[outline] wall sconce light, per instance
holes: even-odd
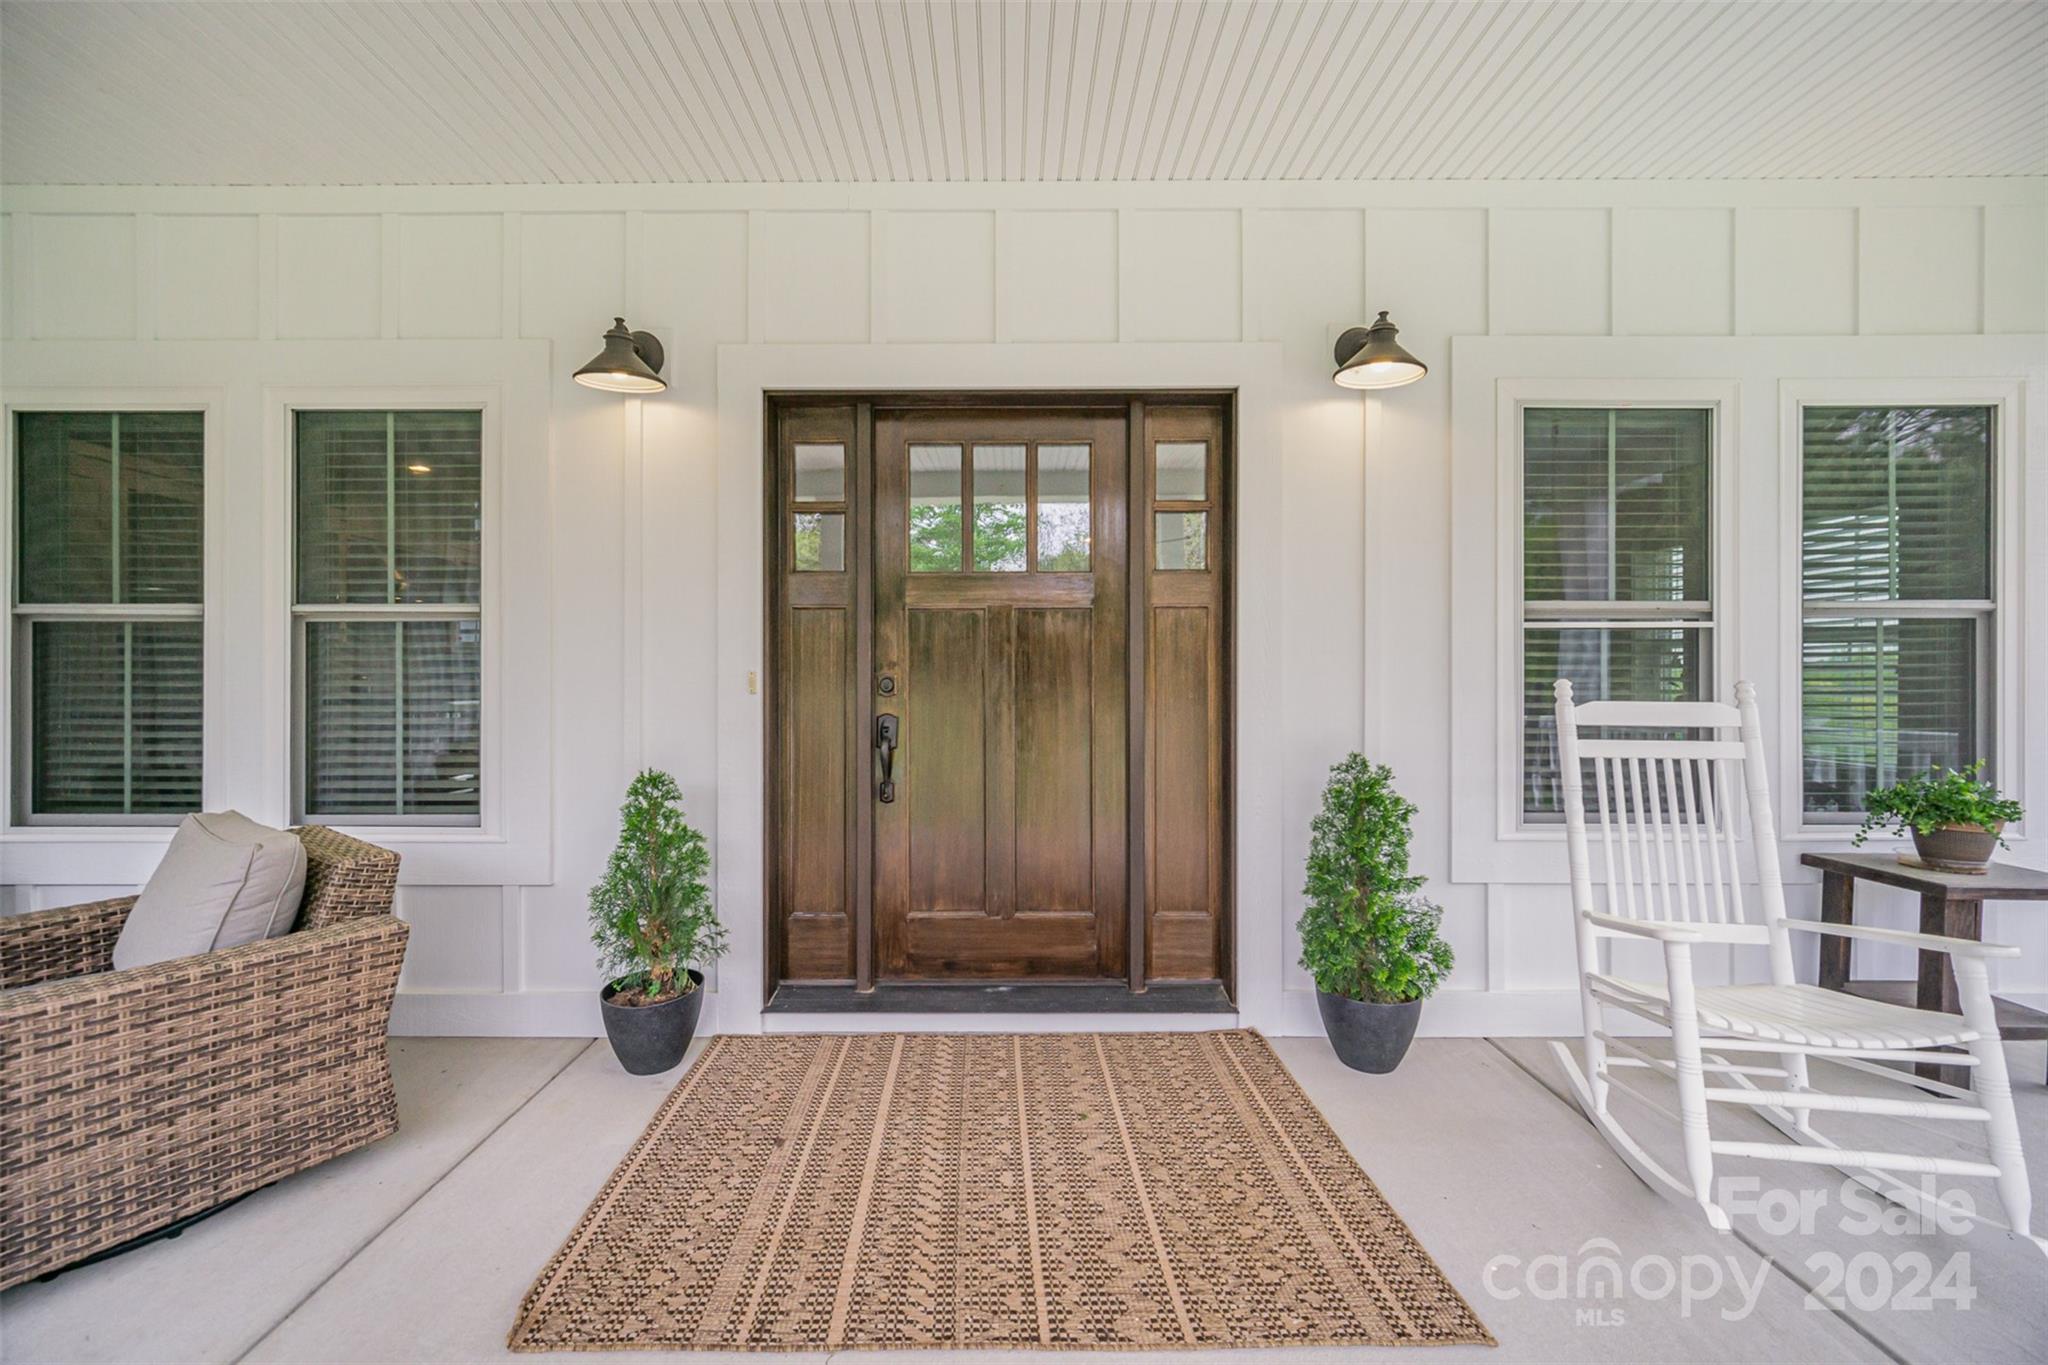
[[[649,332],[628,330],[623,318],[615,318],[613,327],[605,333],[604,349],[593,359],[575,372],[573,377],[578,384],[608,392],[640,394],[664,391],[668,383],[659,375],[665,360],[664,350],[657,338]]]
[[[1387,311],[1381,311],[1370,327],[1352,327],[1341,335],[1335,346],[1336,370],[1332,379],[1340,386],[1360,391],[1397,387],[1417,381],[1427,374],[1427,366],[1397,343],[1398,328],[1391,322]]]

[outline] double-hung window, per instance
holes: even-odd
[[[297,811],[302,818],[343,823],[476,825],[481,811],[482,413],[476,410],[303,410],[293,413]]]
[[[1528,407],[1521,408],[1522,562],[1521,620],[1522,706],[1521,802],[1524,821],[1538,825],[1562,819],[1562,790],[1557,763],[1553,687],[1558,678],[1570,680],[1577,700],[1687,701],[1705,699],[1712,684],[1712,410],[1705,407]]]
[[[202,805],[204,414],[196,411],[15,412],[16,528],[15,586],[15,813],[22,823],[169,823]]]
[[[1864,794],[1931,765],[1960,767],[1988,756],[1991,625],[1994,608],[1993,504],[1996,409],[1982,406],[1808,406],[1801,409],[1802,527],[1801,547],[1803,808],[1808,822],[1860,820]]]

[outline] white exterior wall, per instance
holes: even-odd
[[[2023,467],[2010,479],[2004,761],[2035,816],[2013,856],[2048,866],[2048,182],[2002,181],[1786,183],[218,189],[8,188],[0,198],[0,381],[8,401],[177,391],[215,403],[220,447],[209,470],[209,803],[281,823],[288,813],[281,395],[406,388],[496,392],[500,410],[498,808],[481,836],[375,837],[407,855],[401,910],[413,927],[398,1024],[420,1032],[593,1032],[597,1023],[583,897],[609,850],[623,781],[642,762],[671,769],[717,852],[721,910],[737,939],[711,1018],[722,1029],[759,1028],[759,635],[758,388],[895,380],[906,385],[1244,383],[1238,922],[1245,1020],[1277,1033],[1318,1027],[1292,939],[1308,826],[1328,765],[1354,746],[1391,765],[1420,810],[1416,848],[1460,963],[1422,1025],[1437,1032],[1571,1031],[1577,1014],[1561,845],[1497,858],[1463,810],[1495,800],[1493,678],[1468,653],[1500,625],[1492,581],[1472,587],[1469,548],[1494,546],[1502,508],[1475,474],[1496,452],[1487,387],[1510,376],[1726,385],[1738,418],[1739,510],[1728,529],[1732,676],[1757,680],[1769,714],[1789,703],[1797,549],[1783,537],[1781,386],[1822,376],[2003,382],[2017,393]],[[122,892],[146,877],[168,831],[0,832],[0,907],[21,911]],[[1337,390],[1327,378],[1334,335],[1386,307],[1432,372],[1422,384],[1372,398]],[[569,380],[615,312],[664,338],[672,389],[646,401],[590,392]],[[2048,990],[2048,914],[1992,913],[1988,932],[2029,947],[2003,987]],[[1780,745],[1773,781],[1781,818],[1796,812],[1796,750]],[[1812,914],[1817,888],[1794,867],[1794,909]],[[1866,905],[1906,924],[1909,910],[1866,890]]]

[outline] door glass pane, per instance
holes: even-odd
[[[845,500],[844,476],[845,448],[841,443],[797,443],[793,450],[794,470],[793,501],[798,502],[841,502]]]
[[[1155,514],[1155,566],[1161,570],[1201,570],[1207,567],[1206,543],[1208,514],[1204,512],[1161,512]]]
[[[1643,629],[1568,628],[1527,628],[1523,637],[1523,810],[1536,823],[1562,818],[1562,793],[1556,741],[1554,685],[1560,678],[1571,681],[1578,702],[1605,700],[1698,701],[1706,695],[1708,631],[1697,627],[1674,626]],[[1598,737],[1619,739],[1698,738],[1694,732],[1608,727]],[[1597,800],[1590,765],[1582,775],[1587,811],[1594,812]]]
[[[793,540],[793,563],[796,570],[802,572],[837,572],[845,570],[845,515],[840,513],[795,513],[794,517]]]
[[[982,572],[1022,572],[1026,566],[1025,446],[1020,445],[976,446],[974,452],[974,519],[973,568]]]
[[[1174,442],[1161,441],[1155,446],[1155,470],[1154,501],[1206,501],[1206,441]]]
[[[958,445],[913,445],[909,449],[910,467],[909,547],[911,572],[959,572],[962,567],[962,450]]]
[[[1958,768],[1976,760],[1977,639],[1974,619],[1920,619],[1818,618],[1805,621],[1802,648],[1802,712],[1806,811],[1860,816],[1865,793],[1935,765]]]
[[[1037,566],[1040,571],[1086,571],[1090,566],[1091,524],[1090,489],[1090,448],[1083,444],[1066,445],[1042,445],[1038,448],[1037,507],[1038,525]]]

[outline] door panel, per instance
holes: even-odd
[[[1120,412],[878,412],[875,431],[875,708],[902,715],[896,800],[876,803],[874,909],[881,977],[1118,977],[1126,972],[1126,568],[1125,425]]]
[[[1016,900],[1034,912],[1090,913],[1094,904],[1091,784],[1092,737],[1092,613],[1073,609],[1015,611],[1014,688],[1015,694]]]
[[[981,911],[985,894],[984,755],[984,616],[979,610],[916,611],[909,616],[911,685],[898,681],[905,724],[897,759],[898,801],[908,808],[911,907],[917,912]]]

